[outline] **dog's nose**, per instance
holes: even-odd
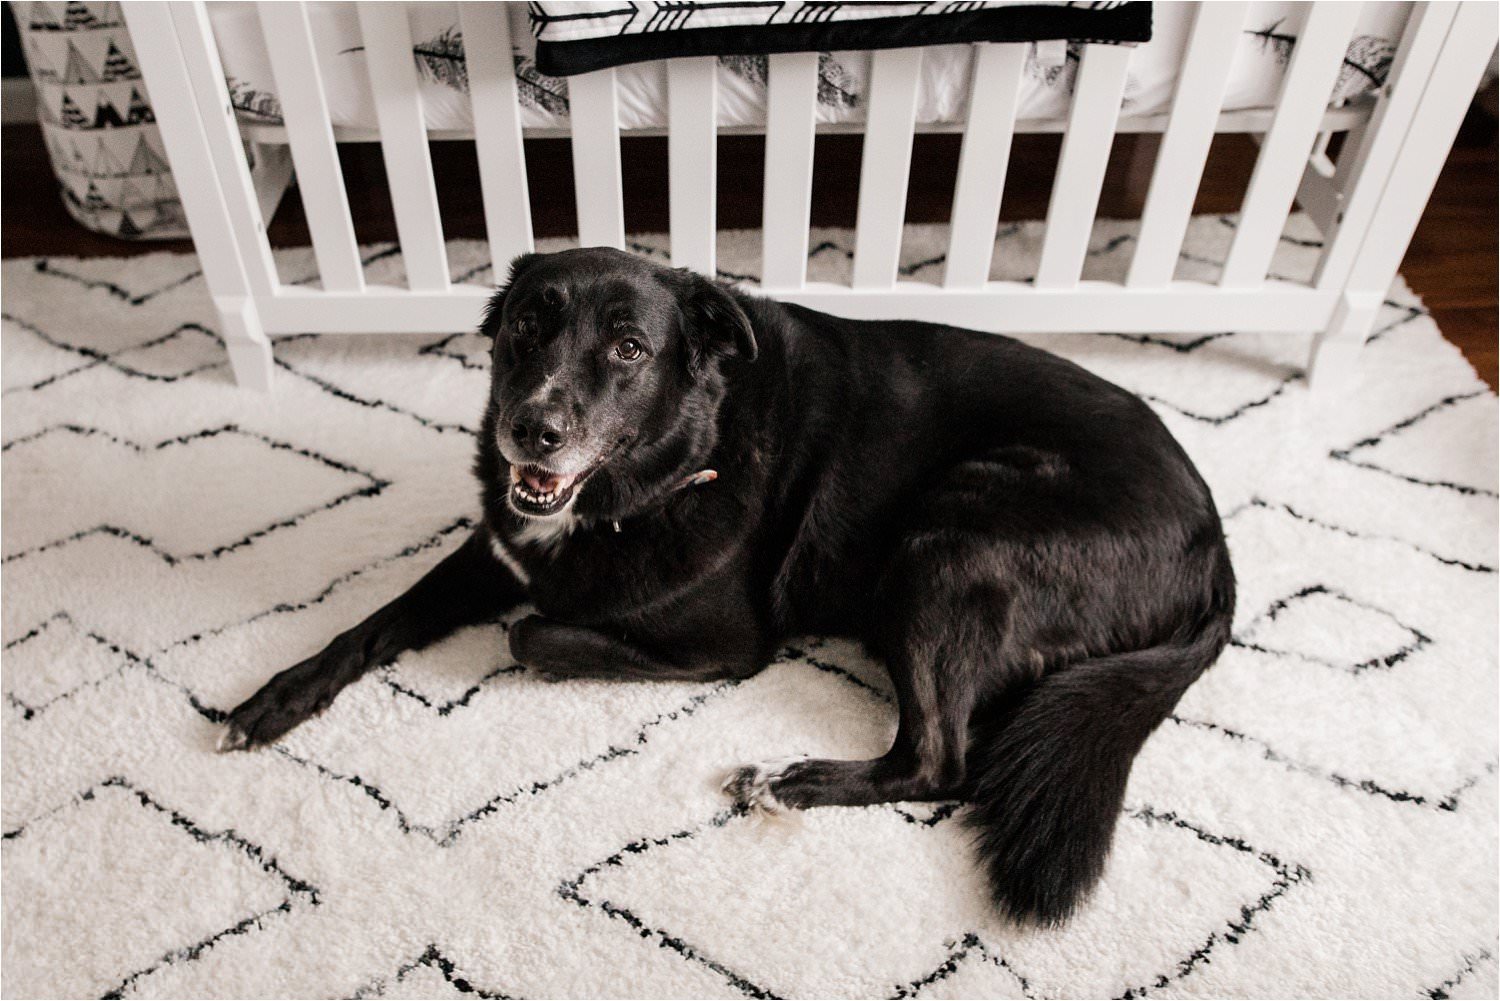
[[[561,421],[550,415],[538,413],[532,413],[517,417],[512,423],[511,428],[513,438],[519,446],[543,455],[555,452],[564,445],[567,430]]]

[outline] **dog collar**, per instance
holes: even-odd
[[[683,489],[704,485],[717,479],[718,475],[717,471],[713,469],[703,469],[682,479],[675,484],[668,493],[668,497]],[[613,530],[617,533],[622,532],[621,523],[617,520],[612,520]]]

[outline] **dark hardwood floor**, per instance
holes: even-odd
[[[1497,381],[1497,268],[1497,158],[1495,117],[1477,105],[1470,112],[1402,265],[1403,274],[1431,309],[1444,334],[1456,343],[1493,389]],[[6,125],[0,157],[0,252],[4,257],[38,255],[123,256],[162,250],[191,251],[190,242],[131,243],[92,233],[75,224],[62,207],[37,126]],[[560,236],[576,232],[570,150],[567,140],[528,140],[528,178],[537,235]],[[854,224],[861,137],[837,135],[818,138],[811,217],[815,226],[850,226]],[[624,158],[627,231],[664,231],[669,227],[665,138],[627,138]],[[764,145],[758,137],[725,136],[719,144],[719,224],[726,229],[759,226]],[[449,237],[484,237],[477,168],[472,143],[440,142],[432,145],[444,230]],[[344,144],[339,149],[360,242],[395,240],[395,228],[378,146]],[[958,135],[917,136],[907,208],[909,222],[943,222],[950,208],[959,147]],[[1058,136],[1018,135],[1008,173],[1002,220],[1044,218],[1060,141]],[[1252,167],[1255,147],[1246,136],[1216,136],[1194,209],[1200,213],[1237,211]],[[1139,215],[1156,136],[1121,136],[1113,149],[1099,212],[1107,218]],[[292,188],[268,230],[274,246],[307,245],[309,236],[296,188]]]

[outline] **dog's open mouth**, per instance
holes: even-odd
[[[546,517],[557,513],[566,507],[578,488],[591,472],[592,468],[580,474],[570,475],[559,474],[535,465],[523,465],[511,467],[511,482],[510,501],[517,511],[530,517]]]

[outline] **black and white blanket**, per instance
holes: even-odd
[[[731,2],[622,2],[611,0],[564,2],[534,0],[529,5],[538,69],[545,74],[564,76],[642,61],[685,56],[732,56],[803,51],[866,50],[975,42],[1021,42],[1063,40],[1138,43],[1151,38],[1152,3],[1117,0],[1090,2],[1019,0],[977,0],[970,2],[851,3],[820,0],[738,0]]]

